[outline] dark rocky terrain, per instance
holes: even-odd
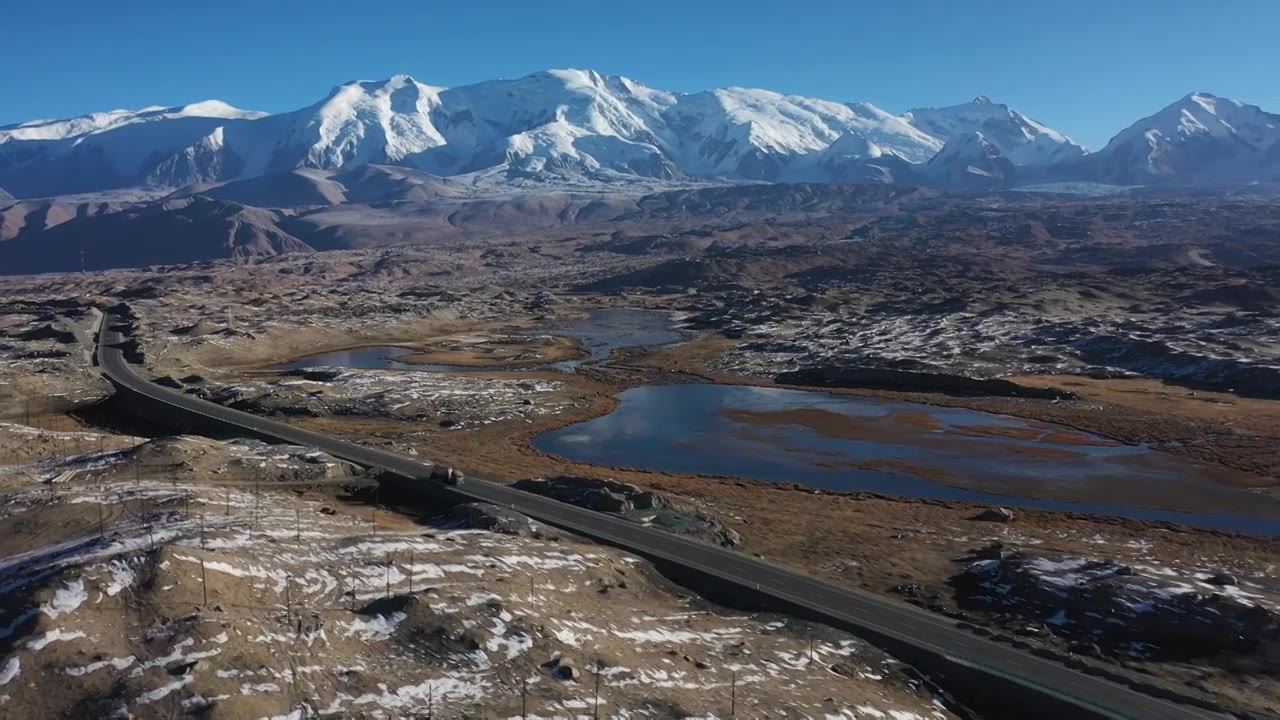
[[[963,607],[999,614],[1006,625],[1017,634],[1030,635],[1051,632],[1072,640],[1076,650],[1095,655],[1105,652],[1139,657],[1186,661],[1214,657],[1221,659],[1257,652],[1280,641],[1280,621],[1276,612],[1276,583],[1268,577],[1241,578],[1226,572],[1184,575],[1158,564],[1124,564],[1105,559],[1004,551],[985,547],[954,581],[958,601]]]

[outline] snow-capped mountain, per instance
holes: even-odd
[[[980,132],[976,131],[953,136],[927,164],[922,172],[936,184],[964,188],[995,188],[1012,186],[1016,181],[1016,171],[1012,162],[1004,156],[1000,149]]]
[[[925,162],[943,143],[894,115],[867,104],[834,102],[755,89],[729,88],[690,94],[666,92],[623,77],[602,75],[591,70],[551,70],[512,80],[497,80],[449,89],[422,84],[405,75],[378,82],[351,82],[335,88],[323,101],[294,112],[265,116],[212,102],[179,108],[105,113],[63,121],[38,121],[0,129],[0,183],[22,197],[142,185],[166,188],[282,173],[301,168],[329,170],[374,163],[404,165],[444,177],[483,172],[510,178],[573,178],[601,182],[640,178],[663,180],[685,178],[736,181],[828,180],[819,165],[824,153],[840,137],[859,137],[909,162]]]
[[[1101,150],[1086,157],[1080,164],[1080,171],[1095,179],[1122,184],[1136,184],[1174,180],[1189,182],[1240,182],[1260,180],[1280,180],[1280,115],[1269,113],[1256,106],[1200,92],[1189,94],[1151,116],[1141,119],[1117,135]]]
[[[300,168],[335,170],[343,167],[378,163],[393,165],[446,142],[432,125],[430,115],[440,104],[439,93],[444,89],[421,84],[407,76],[397,76],[383,82],[353,82],[337,87],[320,102],[297,111],[267,117],[254,122],[227,125],[224,134],[224,154],[235,156],[242,165],[238,177],[250,177],[285,172]]]
[[[1122,182],[1280,179],[1277,117],[1252,106],[1195,93],[1120,134],[1100,153],[1089,155],[1068,137],[1012,109],[982,97],[962,106],[914,109],[899,117],[866,103],[838,102],[746,88],[726,88],[688,94],[653,89],[631,79],[583,70],[549,70],[524,77],[449,88],[427,85],[403,75],[382,81],[345,83],[310,107],[273,115],[239,110],[219,101],[93,114],[67,120],[38,120],[0,128],[0,186],[22,198],[140,187],[158,192],[314,170],[331,174],[371,165],[393,166],[457,180],[464,186],[522,187],[550,182],[582,188],[632,182],[648,187],[676,182],[889,182],[945,185],[1010,184],[1015,177]]]
[[[265,113],[240,110],[218,100],[211,100],[178,107],[148,107],[138,111],[120,110],[98,113],[62,120],[34,120],[1,128],[4,137],[11,140],[46,141],[65,140],[128,125],[159,122],[183,118],[251,119],[263,117]]]
[[[970,103],[940,108],[919,108],[908,111],[902,118],[915,127],[945,142],[959,136],[980,132],[985,140],[999,149],[1003,156],[1016,165],[1046,165],[1079,158],[1086,153],[1086,149],[1058,131],[1052,129],[1003,104],[993,102],[985,96],[979,96]]]
[[[621,77],[608,77],[589,70],[551,70],[512,80],[491,81],[441,91],[441,105],[430,117],[443,142],[410,163],[430,173],[448,176],[498,168],[516,175],[541,175],[634,176],[670,179],[681,172],[663,152],[661,112],[675,102],[675,96]]]
[[[818,163],[822,179],[833,182],[850,183],[881,183],[924,184],[924,179],[919,175],[920,164],[911,162],[891,150],[887,150],[859,133],[851,131],[842,136],[821,152]]]
[[[190,175],[198,180],[201,174],[215,174],[209,164],[219,162],[219,153],[206,150],[221,143],[221,128],[229,124],[246,123],[265,117],[265,113],[242,111],[217,100],[170,108],[150,107],[137,111],[118,110],[63,120],[38,120],[0,128],[0,185],[19,197],[63,194],[186,180],[186,176],[168,169],[182,164],[184,154],[196,165]]]
[[[768,181],[807,179],[824,151],[843,137],[857,138],[914,162],[923,162],[941,147],[940,142],[885,111],[865,103],[838,103],[753,89],[731,88],[683,96],[663,114],[664,123],[675,140],[671,153],[688,174],[700,177],[721,177]]]

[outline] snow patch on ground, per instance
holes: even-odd
[[[366,641],[382,641],[391,637],[399,623],[407,617],[404,612],[395,612],[388,616],[377,615],[371,618],[356,618],[349,622],[343,624],[345,636],[357,636]]]
[[[54,619],[73,612],[89,598],[86,591],[84,581],[78,579],[66,583],[56,591],[53,598],[41,606],[40,610],[49,617]]]
[[[65,641],[86,637],[85,633],[79,630],[67,631],[60,628],[56,628],[48,631],[39,637],[27,643],[28,649],[35,651],[40,650],[54,642]]]
[[[20,671],[20,659],[15,656],[8,659],[2,669],[0,669],[0,686],[6,685],[19,675]]]

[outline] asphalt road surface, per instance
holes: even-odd
[[[1109,681],[1072,670],[1059,663],[975,635],[957,627],[949,618],[866,592],[834,585],[762,560],[515,489],[500,483],[468,478],[456,490],[477,500],[507,506],[537,520],[745,586],[844,622],[920,648],[931,650],[1114,717],[1131,720],[1222,720],[1226,716],[1160,699]],[[152,383],[139,376],[116,346],[125,339],[113,326],[118,319],[108,316],[103,325],[97,360],[107,377],[118,385],[190,414],[214,419],[292,444],[317,448],[348,461],[427,481],[432,465],[417,458],[368,447],[220,406]]]

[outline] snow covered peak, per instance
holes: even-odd
[[[335,87],[325,99],[313,107],[325,107],[340,108],[362,102],[362,98],[387,97],[398,94],[407,95],[436,95],[445,88],[424,85],[405,73],[383,80],[370,81],[364,80],[351,81]]]
[[[563,84],[566,88],[575,89],[589,88],[598,89],[603,87],[607,82],[605,76],[591,69],[563,68],[559,69],[552,69],[533,74],[529,77],[543,76]],[[617,79],[626,79],[618,77]]]
[[[1193,103],[1199,106],[1206,111],[1216,114],[1218,103],[1225,103],[1233,106],[1237,108],[1242,107],[1244,103],[1237,101],[1219,97],[1209,93],[1196,91],[1188,94],[1182,99],[1181,103]]]
[[[980,96],[970,103],[940,108],[916,108],[904,114],[903,119],[923,131],[946,142],[959,135],[980,132],[986,140],[996,145],[1005,157],[1016,165],[1045,165],[1078,158],[1086,153],[1085,149],[1065,135],[1036,121],[1004,104],[995,103],[985,96]]]
[[[68,119],[36,120],[9,126],[0,127],[0,142],[24,140],[52,141],[72,139],[133,124],[187,118],[253,119],[265,116],[265,113],[241,110],[219,100],[209,100],[175,107],[152,106],[135,111],[129,110],[117,110],[90,114]]]
[[[1256,106],[1202,92],[1193,92],[1120,132],[1100,151],[1087,159],[1095,175],[1109,181],[1129,183],[1156,179],[1190,181],[1236,181],[1280,177],[1280,167],[1274,167],[1273,154],[1280,145],[1280,115],[1269,113]]]
[[[674,139],[670,146],[679,164],[690,174],[707,177],[728,177],[774,181],[806,178],[809,167],[822,161],[829,146],[850,132],[878,147],[915,162],[923,162],[942,146],[938,140],[910,126],[900,118],[867,104],[846,104],[758,89],[734,87],[677,96],[675,104],[661,114],[666,135]]]
[[[974,131],[953,136],[929,162],[929,164],[942,164],[957,158],[972,158],[976,157],[993,158],[1002,157],[1002,151],[982,133],[977,131]]]
[[[445,142],[430,122],[429,113],[440,104],[439,95],[443,89],[419,83],[408,75],[397,75],[384,81],[352,81],[336,87],[324,100],[308,108],[281,117],[288,128],[282,144],[285,149],[269,158],[256,149],[252,131],[231,135],[229,142],[250,148],[251,169],[258,171],[293,169],[297,167],[336,169],[346,165],[396,162]]]
[[[953,136],[946,144],[927,164],[924,169],[925,174],[938,183],[953,187],[989,187],[1006,186],[1013,183],[1016,172],[1014,166],[1001,152],[1000,148],[980,132],[974,131]]]
[[[885,154],[885,150],[870,140],[862,133],[854,131],[848,131],[826,149],[825,154],[831,158],[851,159],[868,158],[878,158]]]
[[[212,99],[166,110],[160,108],[160,113],[170,117],[211,117],[231,119],[252,119],[262,117],[268,113],[242,110],[220,100]]]
[[[1202,92],[1195,92],[1187,95],[1156,113],[1140,120],[1113,138],[1108,147],[1129,142],[1140,134],[1156,146],[1179,137],[1188,138],[1199,136],[1237,139],[1257,148],[1268,146],[1280,137],[1280,116],[1265,112],[1256,106]]]

